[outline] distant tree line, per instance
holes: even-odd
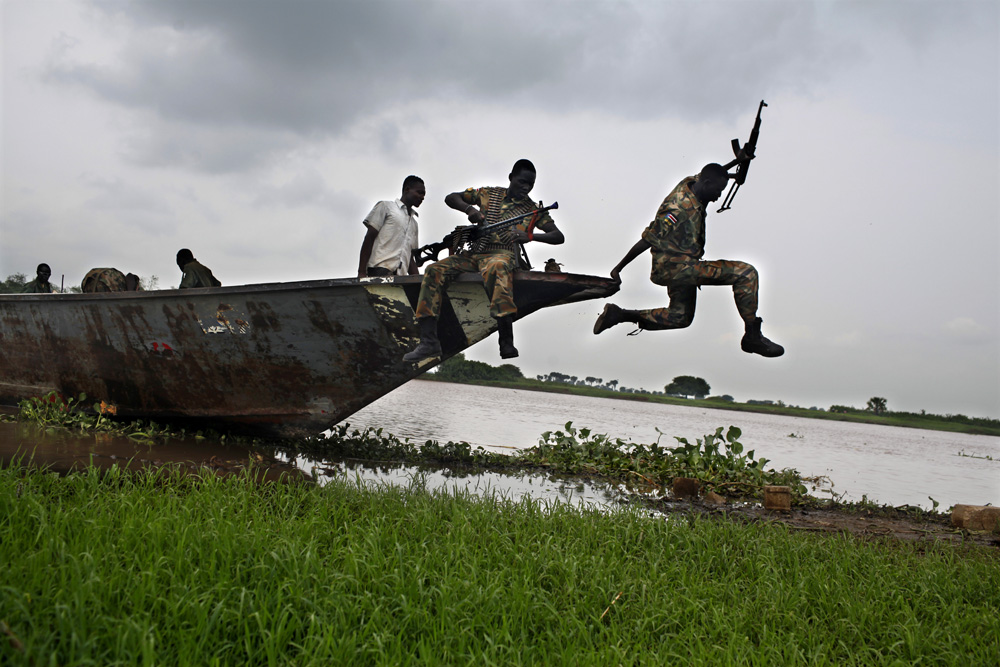
[[[4,281],[0,282],[0,293],[10,294],[17,293],[21,293],[25,285],[28,281],[26,275],[22,273],[16,273],[8,276]]]
[[[464,353],[459,353],[440,364],[434,374],[437,379],[459,382],[468,381],[515,381],[524,379],[522,372],[517,366],[509,363],[496,367],[483,362],[465,359]]]
[[[902,411],[888,411],[887,400],[883,397],[871,397],[865,408],[856,408],[852,406],[832,405],[828,412],[842,414],[870,414],[890,416],[908,419],[923,419],[939,421],[944,421],[969,425],[990,427],[995,428],[1000,427],[1000,419],[989,418],[971,417],[961,414],[932,414],[922,410],[918,413]]]

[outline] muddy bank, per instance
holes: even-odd
[[[170,466],[191,472],[209,470],[221,475],[244,471],[251,465],[263,479],[277,480],[282,476],[307,479],[298,469],[276,458],[272,450],[224,443],[201,438],[168,438],[146,441],[105,433],[77,432],[54,428],[48,429],[31,423],[19,422],[0,422],[0,461],[4,466],[17,465],[46,468],[61,474],[83,469],[91,465],[104,469],[116,466],[135,471],[147,468]]]
[[[949,515],[902,508],[882,507],[865,508],[860,506],[834,504],[827,508],[793,508],[788,511],[771,511],[756,503],[732,503],[720,506],[698,501],[678,501],[667,498],[651,499],[631,495],[627,501],[670,516],[686,515],[693,516],[723,517],[747,523],[771,523],[784,525],[794,530],[828,535],[847,534],[866,540],[894,540],[916,543],[943,543],[961,547],[973,545],[992,548],[1000,558],[1000,534],[978,531],[970,531],[953,526]]]

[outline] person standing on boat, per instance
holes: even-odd
[[[698,175],[684,178],[663,201],[654,219],[643,232],[641,238],[612,270],[610,275],[617,282],[621,281],[620,272],[633,260],[648,249],[652,255],[651,282],[668,288],[669,307],[646,310],[625,310],[612,303],[607,304],[594,325],[594,335],[623,322],[636,323],[640,330],[659,330],[685,328],[693,322],[697,291],[702,285],[732,285],[737,309],[745,324],[745,331],[740,347],[746,352],[776,358],[784,353],[784,348],[761,335],[761,319],[757,317],[758,299],[758,273],[752,265],[741,261],[722,260],[704,261],[706,206],[716,201],[726,187],[729,176],[724,166],[712,163],[705,166]]]
[[[358,278],[418,274],[418,266],[411,252],[419,247],[418,238],[417,209],[425,198],[425,185],[421,178],[410,174],[403,182],[401,197],[393,201],[386,200],[378,202],[362,223],[368,229],[360,251]]]
[[[517,311],[513,298],[513,272],[518,266],[519,245],[534,240],[552,245],[564,243],[564,237],[546,210],[537,216],[536,227],[543,232],[528,233],[528,219],[517,225],[489,233],[474,243],[471,251],[464,251],[434,263],[425,270],[415,314],[420,328],[420,342],[414,350],[403,356],[405,361],[415,361],[442,354],[437,332],[438,320],[444,292],[452,280],[461,273],[478,272],[483,276],[484,286],[490,297],[490,313],[498,322],[500,356],[505,359],[519,356],[513,344],[512,323]],[[527,196],[534,187],[536,176],[535,166],[528,160],[522,159],[514,163],[507,187],[471,188],[447,195],[444,202],[451,208],[463,212],[471,223],[478,225],[489,224],[539,209],[538,205]]]
[[[183,273],[179,289],[202,287],[221,287],[221,282],[215,278],[210,269],[198,262],[193,256],[192,252],[188,249],[180,249],[177,254],[176,259],[178,267],[182,270]]]
[[[53,293],[54,289],[49,280],[51,273],[50,267],[45,263],[40,263],[36,269],[36,278],[23,286],[22,293]]]

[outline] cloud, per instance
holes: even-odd
[[[950,337],[958,341],[969,343],[995,342],[995,337],[991,333],[987,327],[981,324],[971,317],[958,317],[946,323],[943,327],[944,332]]]
[[[845,347],[852,348],[860,346],[863,341],[863,334],[858,330],[853,330],[836,335],[830,342],[836,347]]]
[[[811,91],[862,56],[865,47],[855,39],[825,29],[820,4],[783,2],[711,3],[697,8],[687,3],[615,2],[472,3],[449,1],[410,3],[382,2],[214,2],[90,0],[102,38],[112,37],[118,49],[110,55],[73,55],[87,47],[81,38],[62,36],[53,47],[44,78],[51,83],[81,87],[100,99],[139,113],[144,133],[130,139],[129,153],[137,163],[193,166],[209,171],[237,170],[266,158],[268,152],[326,136],[338,136],[362,120],[388,110],[412,108],[423,101],[448,99],[565,113],[597,112],[626,119],[673,118],[689,121],[733,120],[760,99],[780,90]],[[383,149],[393,150],[396,129],[383,127],[379,139]]]

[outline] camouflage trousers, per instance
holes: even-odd
[[[444,292],[453,279],[461,273],[478,272],[483,276],[485,289],[490,298],[490,313],[495,318],[516,314],[516,307],[513,300],[513,285],[512,274],[517,264],[516,256],[511,253],[500,252],[492,253],[465,255],[452,255],[432,264],[426,269],[422,280],[418,303],[415,314],[418,319],[426,317],[439,317]]]
[[[681,262],[666,262],[655,264],[651,278],[654,283],[668,287],[669,307],[638,311],[640,328],[651,330],[675,329],[689,326],[694,318],[698,288],[703,285],[733,285],[735,302],[741,318],[746,322],[755,318],[758,306],[758,273],[752,265],[741,261],[723,260],[703,261],[692,260]]]

